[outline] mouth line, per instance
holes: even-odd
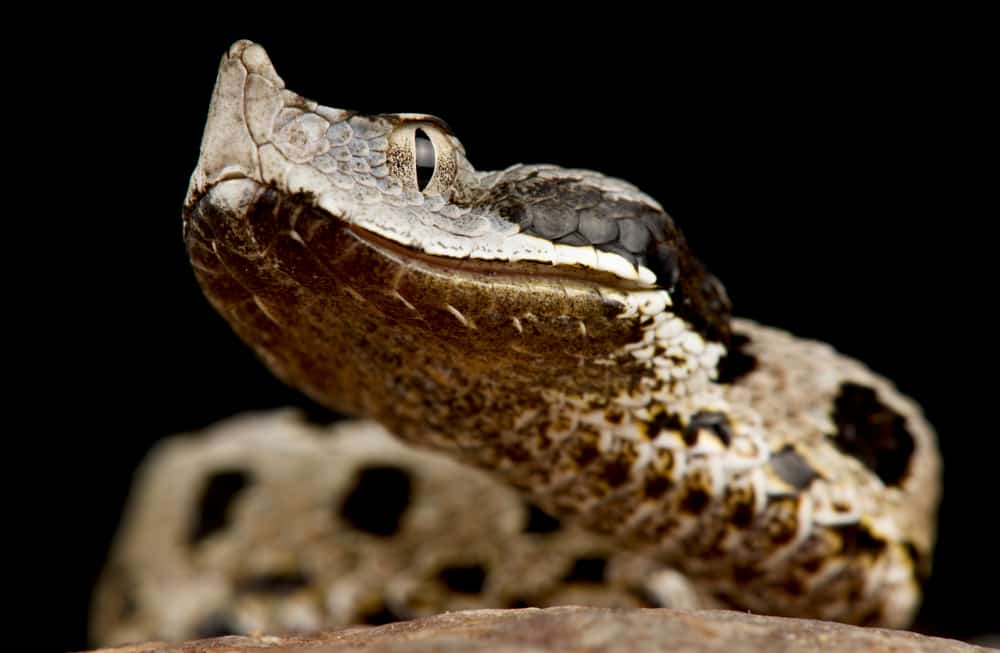
[[[468,258],[455,258],[431,254],[409,248],[350,222],[347,228],[358,240],[404,266],[420,268],[435,274],[458,275],[471,277],[476,280],[488,283],[492,280],[503,281],[539,281],[558,282],[600,287],[611,290],[622,291],[654,290],[657,286],[621,278],[609,272],[588,268],[578,265],[554,264],[530,261],[504,261]]]

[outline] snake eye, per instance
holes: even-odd
[[[456,148],[451,137],[432,124],[421,122],[403,122],[390,136],[390,145],[387,154],[387,161],[390,172],[400,181],[404,189],[430,195],[438,195],[447,192],[454,181],[457,171]]]
[[[432,179],[436,164],[436,160],[435,149],[432,142],[423,129],[418,128],[414,132],[414,155],[418,190],[422,192],[427,188]]]

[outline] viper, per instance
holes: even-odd
[[[546,165],[519,165],[493,172],[475,171],[457,137],[438,118],[420,114],[363,115],[321,105],[287,90],[261,46],[241,40],[223,57],[184,211],[184,236],[195,274],[209,301],[277,377],[335,411],[375,419],[407,444],[439,451],[466,465],[483,468],[552,514],[614,539],[621,547],[647,552],[683,572],[702,592],[736,609],[900,627],[912,620],[932,555],[941,470],[934,433],[917,406],[881,377],[827,345],[734,317],[725,289],[692,252],[677,224],[655,200],[629,183],[593,172]]]

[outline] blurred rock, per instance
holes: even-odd
[[[561,607],[544,609],[480,610],[451,613],[376,627],[358,627],[306,636],[270,637],[228,637],[173,644],[154,643],[102,649],[100,653],[252,653],[256,651],[328,653],[439,653],[489,651],[493,653],[541,653],[583,651],[590,653],[633,653],[637,651],[672,651],[688,653],[729,653],[733,651],[779,653],[807,651],[904,653],[917,652],[938,653],[984,651],[988,649],[952,640],[928,637],[904,631],[855,627],[829,622],[750,615],[733,611],[685,611],[666,609],[622,609]]]

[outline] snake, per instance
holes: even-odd
[[[183,209],[184,240],[196,278],[209,302],[278,379],[332,410],[373,420],[408,446],[438,452],[464,467],[477,468],[541,509],[624,550],[650,555],[684,575],[701,593],[737,610],[903,628],[913,620],[932,560],[941,468],[935,433],[917,405],[882,377],[828,345],[735,316],[724,287],[696,257],[677,223],[656,200],[628,182],[587,170],[520,164],[497,171],[477,171],[447,124],[434,116],[410,113],[367,115],[322,105],[288,90],[261,45],[239,40],[222,59],[201,146]]]

